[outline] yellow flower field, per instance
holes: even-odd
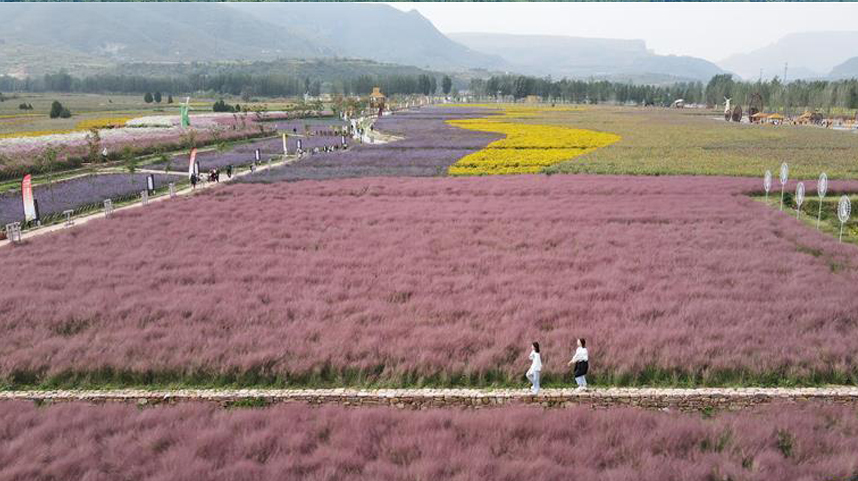
[[[448,169],[449,175],[495,175],[537,173],[550,166],[587,153],[620,140],[620,136],[609,133],[555,126],[517,123],[514,119],[535,116],[542,108],[520,106],[522,107],[505,107],[501,115],[482,118],[447,121],[450,125],[471,130],[500,133],[505,134],[505,138],[491,143],[484,149],[463,157]]]
[[[109,117],[89,119],[80,121],[76,125],[76,130],[89,130],[93,128],[103,129],[106,128],[116,128],[125,126],[126,122],[135,118],[134,116],[123,116],[121,117]]]
[[[87,131],[93,128],[102,129],[123,127],[128,120],[135,118],[134,116],[125,116],[121,117],[107,117],[82,120],[76,123],[75,128],[71,129],[39,130],[4,133],[0,133],[0,139],[9,138],[36,137],[59,134],[66,134],[76,132]]]

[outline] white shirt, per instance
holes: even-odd
[[[578,347],[575,352],[571,361],[574,363],[575,362],[588,361],[588,352],[586,348],[582,347]]]
[[[532,360],[531,368],[530,366],[529,372],[534,372],[541,371],[542,366],[540,354],[532,350],[528,358]]]

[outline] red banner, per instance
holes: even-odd
[[[196,159],[197,149],[193,148],[190,153],[189,168],[188,175],[189,173],[189,179],[194,173],[195,157]]]
[[[23,204],[25,219],[28,222],[36,220],[36,213],[32,185],[31,175],[27,174],[22,181],[22,188]]]

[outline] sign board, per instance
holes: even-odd
[[[30,222],[38,219],[38,217],[35,206],[32,185],[31,175],[29,174],[24,177],[22,184],[22,192],[25,221]]]

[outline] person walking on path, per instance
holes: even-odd
[[[586,340],[580,337],[577,341],[577,348],[573,356],[568,365],[573,365],[573,375],[578,386],[578,389],[587,389],[586,375],[588,371],[588,352],[586,348]]]
[[[527,379],[532,383],[531,391],[534,395],[539,393],[540,387],[540,377],[542,366],[539,343],[534,341],[532,344],[532,350],[529,355],[529,359],[531,360],[531,365],[526,374]]]
[[[192,189],[195,189],[198,181],[196,174],[191,174],[190,178],[190,182],[192,186]]]

